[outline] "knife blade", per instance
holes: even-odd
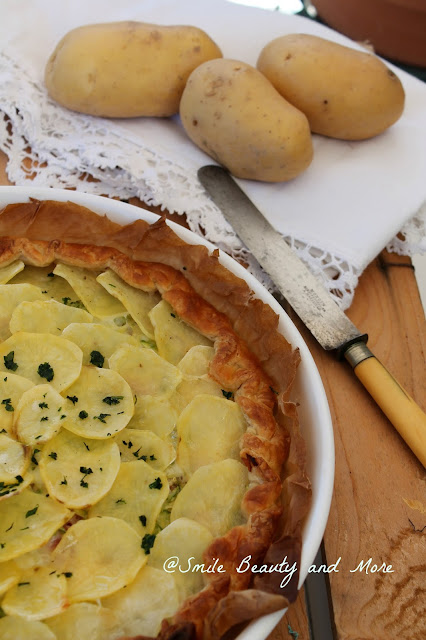
[[[367,334],[360,332],[336,303],[320,282],[267,220],[234,180],[227,170],[217,165],[208,165],[198,169],[198,177],[207,192],[239,237],[269,276],[300,318],[325,350],[336,350],[338,357],[346,359],[352,367],[357,377],[384,412],[422,464],[426,467],[426,415],[378,360],[367,346]]]

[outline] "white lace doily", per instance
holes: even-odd
[[[39,74],[35,74],[31,63],[26,67],[21,57],[14,55],[18,48],[14,46],[0,53],[0,109],[5,116],[0,121],[0,148],[8,155],[7,174],[13,184],[22,185],[31,180],[33,185],[76,189],[126,200],[136,196],[149,205],[159,205],[173,213],[186,214],[189,227],[209,240],[234,257],[244,259],[252,272],[270,291],[274,286],[243,246],[204,192],[196,176],[197,167],[209,162],[207,156],[188,148],[188,153],[180,154],[179,145],[184,137],[177,120],[153,123],[146,136],[133,134],[134,123],[106,120],[74,113],[60,107],[48,98]],[[363,252],[358,246],[341,246],[338,233],[332,237],[339,224],[327,227],[322,235],[317,231],[310,236],[308,228],[280,230],[287,241],[318,276],[343,308],[349,308],[360,275],[364,267],[383,247],[405,254],[426,251],[426,206],[420,209],[415,205],[421,203],[417,173],[412,180],[417,196],[406,204],[414,209],[402,212],[400,224],[398,216],[394,216],[389,227],[379,218],[376,230],[371,223],[370,233],[376,236]],[[246,185],[248,194],[262,203],[266,186]],[[264,201],[269,210],[271,203],[279,210],[281,194],[271,189]],[[356,216],[352,212],[348,215],[349,235],[354,235]],[[343,154],[363,154],[355,145],[346,145]],[[243,7],[233,5],[231,14],[238,19],[238,11],[248,11]],[[331,207],[343,196],[329,193]],[[189,12],[195,0],[187,0],[181,6]],[[264,24],[278,17],[261,13]],[[318,143],[318,154],[325,154],[323,140]],[[163,127],[156,145],[156,127]],[[288,187],[285,196],[293,198],[292,187]],[[247,15],[257,19],[258,9]],[[166,142],[168,132],[172,142],[169,149]],[[404,195],[401,190],[394,196],[402,200]],[[371,145],[373,156],[381,150]],[[128,7],[144,4],[127,1]],[[41,0],[39,4],[45,7],[47,0]],[[400,234],[392,240],[392,235],[400,230]],[[426,168],[426,154],[421,160]],[[377,206],[377,198],[373,199],[373,208]],[[315,193],[310,206],[315,205]],[[204,6],[213,7],[209,0]],[[423,200],[426,196],[426,186],[423,192]],[[385,181],[381,173],[378,179]]]

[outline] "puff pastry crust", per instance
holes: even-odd
[[[225,574],[212,574],[206,587],[182,605],[171,622],[164,622],[159,637],[163,640],[174,638],[219,639],[229,629],[258,616],[284,607],[296,598],[298,573],[284,589],[279,587],[279,577],[272,573],[259,575],[254,580],[251,571],[240,573],[235,570],[246,556],[251,556],[253,564],[277,563],[287,556],[289,563],[300,561],[301,543],[301,526],[310,502],[310,484],[305,472],[305,451],[298,427],[296,407],[289,399],[299,357],[277,329],[278,317],[267,305],[255,298],[246,283],[225,269],[219,262],[217,252],[210,254],[203,245],[188,245],[173,232],[164,218],[151,225],[141,219],[124,227],[71,202],[32,201],[7,206],[0,214],[0,267],[19,259],[34,266],[45,266],[57,262],[99,270],[110,268],[129,284],[145,291],[158,291],[182,319],[213,341],[215,353],[209,373],[222,387],[232,390],[249,426],[242,438],[240,455],[253,480],[243,499],[242,507],[247,519],[245,524],[234,528],[212,542],[205,553],[205,561],[210,562],[219,557],[226,570]]]

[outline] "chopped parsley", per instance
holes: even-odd
[[[149,486],[150,489],[161,489],[163,485],[162,484],[160,477],[157,477],[154,482],[150,483]]]
[[[30,585],[30,582],[21,582],[16,585],[19,587],[27,585]]]
[[[73,404],[74,406],[78,401],[78,397],[76,396],[66,396],[66,398],[70,400]]]
[[[139,519],[143,527],[144,526],[145,528],[147,521],[147,519],[145,515],[141,515],[140,514]]]
[[[233,392],[231,391],[227,391],[223,389],[221,390],[223,395],[226,399],[232,399],[233,397]]]
[[[7,399],[2,400],[1,404],[4,405],[5,410],[9,412],[13,412],[14,410],[14,408],[11,403],[11,398],[7,398]]]
[[[35,465],[37,466],[38,465],[38,461],[36,460],[35,456],[39,451],[40,453],[40,449],[35,448],[31,457],[31,462]]]
[[[45,402],[40,402],[38,406],[42,409],[45,408],[47,409],[48,408],[48,404]]]
[[[83,410],[79,412],[79,418],[82,419],[82,420],[87,418],[88,416],[88,415],[87,411]],[[88,446],[86,444],[86,448],[89,450]]]
[[[57,453],[53,451],[48,454],[53,460],[57,460]]]
[[[122,498],[121,498],[117,500],[116,499],[116,504],[128,504],[125,502],[127,501]]]
[[[148,556],[150,552],[150,551],[154,544],[156,538],[155,534],[145,534],[142,540],[141,547]]]
[[[67,481],[66,476],[64,476],[63,480],[59,483],[62,485],[66,485],[68,484]]]
[[[66,578],[71,578],[73,574],[71,573],[73,572],[63,572],[63,574],[65,577]]]
[[[89,467],[80,466],[80,472],[84,474],[85,475],[89,475],[93,473],[93,470]]]
[[[48,416],[45,416],[41,418],[40,421],[47,421],[49,420]]]
[[[83,443],[84,445],[89,452],[90,450],[90,449],[88,445],[84,442]]]
[[[110,416],[112,414],[107,414],[101,413],[97,416],[94,416],[94,419],[98,419],[101,422],[105,424],[106,422],[105,418]]]
[[[100,368],[102,368],[103,367],[105,358],[104,357],[99,351],[95,350],[91,352],[90,356],[90,360],[91,364]]]
[[[38,509],[38,504],[37,506],[30,510],[26,512],[25,518],[31,517],[32,516],[36,514]]]
[[[79,308],[83,308],[84,310],[84,306],[83,304],[80,300],[72,301],[70,297],[64,297],[63,299],[62,297],[62,302],[64,305]]]
[[[44,378],[49,382],[53,380],[54,376],[54,371],[53,369],[48,362],[43,362],[45,363],[40,364],[37,370],[38,373],[40,377]]]
[[[176,318],[176,315],[174,313],[170,313],[170,316],[174,318]]]
[[[80,486],[82,486],[84,488],[88,488],[89,485],[88,484],[84,479],[83,477],[80,482]]]
[[[116,405],[120,403],[120,399],[121,400],[125,397],[123,396],[108,396],[102,399],[103,402],[111,406],[112,405]]]
[[[5,367],[9,370],[14,371],[18,368],[18,366],[14,361],[14,351],[12,351],[3,357]]]
[[[51,277],[53,278],[55,274],[52,272],[51,272],[47,274],[47,277]]]

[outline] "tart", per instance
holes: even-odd
[[[297,411],[289,396],[300,356],[277,330],[278,318],[268,306],[254,297],[246,283],[221,266],[216,252],[210,254],[204,246],[185,244],[162,219],[151,225],[141,219],[124,227],[73,202],[33,201],[9,205],[0,213],[0,439],[1,455],[0,556],[1,629],[12,637],[114,639],[123,638],[218,638],[256,617],[285,607],[297,596],[302,524],[310,503],[310,484],[305,472],[304,444],[298,430]]]

